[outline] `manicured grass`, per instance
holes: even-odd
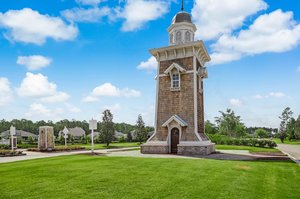
[[[274,148],[263,148],[259,147],[243,146],[227,145],[216,145],[216,149],[223,150],[248,150],[250,152],[281,152],[278,149]]]
[[[0,185],[1,189],[0,194],[0,198],[11,199],[36,199],[45,198],[49,199],[92,198],[126,198],[130,199],[139,198],[193,198],[216,199],[220,198],[237,199],[284,199],[282,198],[296,199],[300,198],[300,167],[294,163],[288,162],[276,162],[224,161],[201,159],[166,159],[144,158],[105,157],[82,155],[76,156],[68,156],[35,160],[4,164],[0,164],[0,170],[1,178]]]
[[[287,139],[285,139],[283,144],[289,144],[296,145],[300,145],[300,141],[290,141]],[[275,138],[271,139],[276,142],[277,144],[281,144],[283,143],[279,140],[281,139]]]
[[[95,149],[105,149],[110,148],[108,149],[116,148],[120,148],[135,147],[139,147],[140,145],[140,143],[134,142],[126,143],[126,142],[124,143],[110,143],[109,147],[106,146],[106,144],[96,144],[94,145]],[[87,149],[91,149],[91,144],[78,144],[81,146],[85,147]]]

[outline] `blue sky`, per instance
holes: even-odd
[[[69,119],[88,120],[93,117],[99,120],[104,109],[111,109],[117,122],[135,123],[138,114],[142,114],[148,125],[153,125],[155,100],[155,77],[156,63],[147,50],[168,45],[167,29],[173,17],[180,9],[180,1],[152,0],[55,0],[48,1],[21,0],[0,0],[0,117],[9,120],[15,118],[23,118],[35,120],[52,120]],[[278,127],[279,123],[278,117],[286,106],[290,106],[297,117],[300,113],[300,5],[300,1],[270,0],[190,0],[185,2],[187,11],[191,13],[194,22],[198,28],[197,39],[204,40],[213,60],[208,66],[209,78],[205,80],[205,118],[213,121],[219,110],[234,109],[248,126],[263,126]]]

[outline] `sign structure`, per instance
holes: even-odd
[[[13,126],[10,127],[11,142],[11,147],[13,152],[14,148],[18,147],[17,146],[16,138],[13,136],[16,135],[16,128]]]
[[[65,148],[67,148],[67,140],[69,131],[65,126],[63,130],[63,131],[65,142]]]
[[[97,129],[97,120],[92,119],[92,120],[89,121],[89,128],[91,131],[91,146],[92,144],[91,148],[91,152],[93,155],[94,151],[94,130]]]

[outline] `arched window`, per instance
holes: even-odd
[[[191,42],[191,34],[188,30],[185,34],[185,41],[187,42]]]
[[[182,41],[182,35],[180,31],[179,31],[177,32],[176,33],[176,43],[181,43]]]

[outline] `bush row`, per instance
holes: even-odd
[[[22,151],[18,151],[4,150],[0,150],[0,157],[4,157],[17,156],[26,155],[22,153],[24,152]]]
[[[40,150],[37,148],[29,148],[28,151],[41,152],[58,152],[67,151],[80,150],[84,150],[85,148],[86,147],[78,146],[69,146],[65,147],[63,146],[59,146],[57,147],[56,147],[50,151],[46,150]]]
[[[7,145],[0,144],[0,149],[10,149],[10,147],[11,146]]]
[[[225,145],[232,145],[245,146],[249,146],[267,148],[273,148],[277,146],[276,142],[268,139],[246,138],[233,138],[226,136],[218,134],[213,134],[215,135],[209,135],[210,140],[216,144]]]

